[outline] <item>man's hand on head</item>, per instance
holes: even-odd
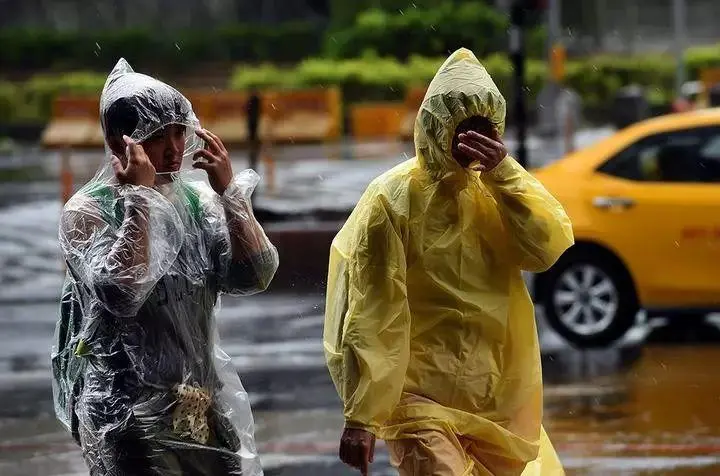
[[[229,154],[219,137],[207,130],[201,129],[195,132],[201,138],[205,141],[206,148],[194,154],[193,161],[193,167],[207,171],[210,184],[214,191],[222,196],[233,179],[233,173]]]
[[[115,176],[121,184],[125,184],[150,187],[154,185],[156,171],[142,146],[127,136],[123,136],[126,147],[127,166],[123,166],[122,161],[117,156],[113,155],[111,163]]]
[[[475,170],[488,172],[495,168],[507,155],[507,150],[497,130],[493,129],[491,136],[489,137],[472,130],[465,133],[459,134],[459,141],[458,149],[464,153],[472,162],[476,162],[470,166]]]

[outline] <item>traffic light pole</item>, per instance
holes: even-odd
[[[523,0],[514,0],[511,9],[510,44],[510,49],[515,76],[514,113],[514,121],[516,125],[517,135],[517,160],[523,167],[527,167],[528,162],[526,142],[527,128],[527,117],[525,91],[525,48],[524,33],[525,13]]]

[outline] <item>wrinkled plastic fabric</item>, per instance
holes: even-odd
[[[254,425],[249,400],[230,358],[220,347],[215,315],[222,294],[248,295],[266,290],[278,266],[278,253],[253,215],[250,197],[260,178],[251,170],[238,173],[222,196],[188,173],[173,174],[171,182],[151,188],[118,184],[108,164],[66,203],[60,221],[59,239],[67,270],[52,356],[54,401],[57,417],[80,444],[92,476],[159,475],[231,475],[258,476],[263,474],[254,439]]]
[[[407,476],[426,475],[441,476],[501,474],[513,474],[516,470],[504,466],[504,462],[501,458],[493,459],[488,455],[483,443],[468,437],[433,430],[416,432],[413,439],[389,440],[387,443],[391,464],[399,470],[399,476]],[[541,428],[539,456],[525,467],[524,474],[550,474],[555,475],[562,474],[561,466],[557,463],[558,457],[545,431]]]
[[[100,101],[101,126],[106,136],[111,132],[105,119],[110,111],[126,116],[135,127],[123,132],[139,144],[150,138],[168,125],[173,124],[185,126],[185,144],[184,159],[191,158],[195,153],[204,148],[203,141],[195,133],[201,126],[189,100],[173,87],[154,78],[134,71],[126,60],[121,59],[110,73],[104,86]],[[106,150],[109,154],[109,149],[106,144]],[[116,108],[115,112],[110,108]]]
[[[451,156],[451,142],[456,125],[473,114],[486,117],[503,131],[506,103],[486,71],[471,52],[462,48],[447,58],[430,85],[415,122],[416,157],[392,169],[372,182],[334,241],[331,249],[324,342],[327,364],[344,406],[346,426],[365,429],[387,440],[417,439],[423,431],[436,431],[481,442],[473,455],[486,463],[486,472],[476,467],[477,474],[520,474],[527,464],[526,474],[557,474],[563,471],[557,458],[538,464],[541,443],[542,397],[541,362],[533,308],[521,271],[546,271],[573,242],[571,224],[561,205],[509,155],[488,174],[462,168]]]

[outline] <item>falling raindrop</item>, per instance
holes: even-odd
[[[404,13],[402,9],[400,9],[398,10],[400,14],[404,16]]]
[[[411,4],[413,8],[417,8],[417,6],[413,1]]]
[[[677,241],[674,242],[675,246],[679,248],[680,246],[679,242]]]
[[[181,49],[178,43],[175,43],[175,46],[178,51],[182,50]]]

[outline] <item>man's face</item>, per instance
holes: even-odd
[[[148,157],[155,168],[157,173],[177,172],[181,167],[185,148],[185,126],[172,124],[158,131],[150,137],[142,142],[141,144]]]
[[[472,130],[490,138],[491,136],[494,125],[486,118],[478,116],[473,116],[462,121],[456,128],[452,139],[451,150],[452,156],[462,167],[468,167],[473,160],[469,158],[458,148],[459,144],[459,134],[468,132]]]

